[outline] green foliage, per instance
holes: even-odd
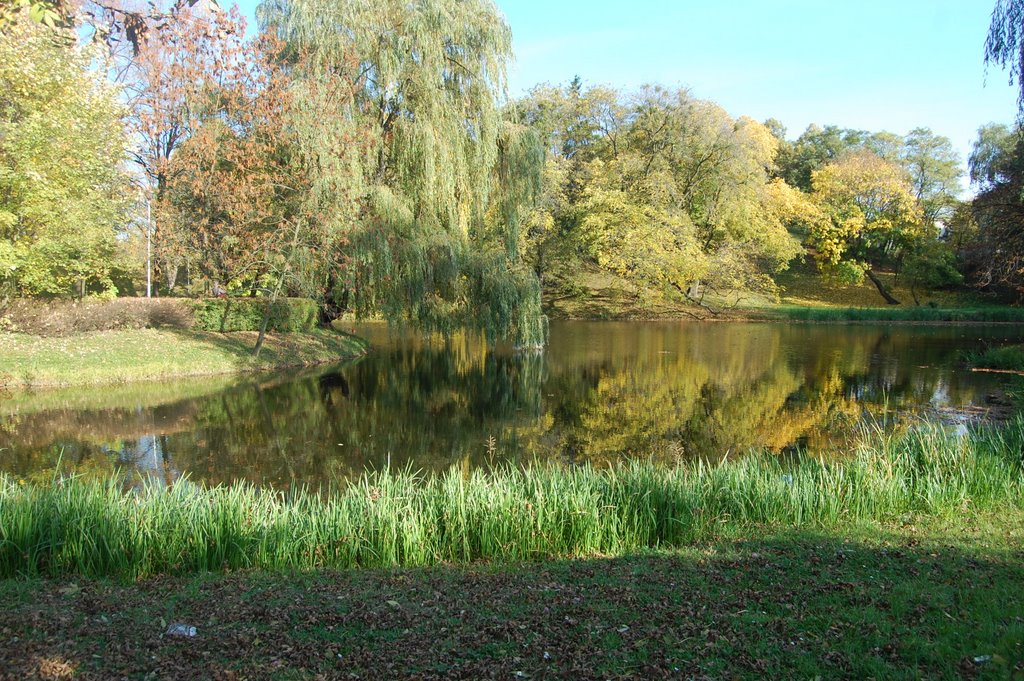
[[[269,315],[268,330],[279,332],[307,332],[315,328],[318,322],[319,305],[314,301],[306,298],[279,298],[271,303],[267,299],[257,298],[214,298],[190,301],[194,319],[193,328],[197,330],[224,332],[247,331],[259,331],[268,305],[270,306]]]
[[[769,175],[778,142],[767,128],[749,119],[734,120],[713,103],[694,99],[686,92],[647,86],[631,98],[604,87],[584,91],[578,80],[563,89],[539,87],[516,105],[520,116],[537,130],[549,151],[540,203],[531,215],[525,250],[541,275],[550,275],[563,290],[572,288],[582,260],[588,260],[654,295],[691,296],[704,289],[775,292],[771,276],[785,268],[800,248],[789,232],[800,196],[780,181],[771,181]]]
[[[88,293],[116,296],[115,270],[126,267],[116,236],[124,221],[128,183],[122,168],[126,141],[116,90],[107,84],[102,71],[93,65],[103,63],[102,55],[93,49],[76,46],[71,33],[48,28],[21,18],[0,33],[0,133],[0,277],[22,294],[52,296]]]
[[[962,172],[960,168],[961,159],[948,138],[937,135],[927,128],[914,128],[900,143],[897,159],[910,175],[913,192],[921,206],[926,224],[933,224],[940,220],[947,221],[952,215],[958,203],[957,196],[961,190],[960,179]]]
[[[971,366],[1008,371],[1024,372],[1024,345],[1011,345],[1006,347],[994,348],[968,354],[964,358]]]
[[[985,52],[985,67],[994,64],[1005,70],[1009,69],[1009,84],[1016,82],[1019,88],[1018,110],[1024,113],[1024,2],[1020,0],[997,0],[992,15],[989,29],[984,48]]]
[[[268,0],[259,7],[260,22],[286,39],[290,54],[304,63],[296,72],[299,117],[293,119],[313,173],[313,201],[321,218],[345,231],[347,266],[330,285],[338,298],[362,313],[379,312],[443,331],[466,324],[529,346],[543,342],[538,289],[534,275],[522,262],[518,252],[519,213],[529,207],[540,170],[540,154],[531,151],[532,134],[504,118],[498,104],[504,90],[506,66],[511,57],[511,33],[490,0],[403,2],[327,2],[323,0]],[[348,99],[323,107],[322,100],[334,85],[352,93]]]
[[[169,488],[153,483],[126,495],[116,479],[104,484],[79,478],[57,479],[50,485],[23,485],[8,477],[0,477],[0,576],[115,576],[137,578],[153,574],[248,569],[280,570],[435,564],[486,559],[512,561],[550,557],[619,554],[645,548],[679,546],[712,536],[723,529],[768,526],[831,527],[858,520],[890,518],[908,512],[949,513],[969,504],[981,508],[1024,504],[1020,450],[1024,440],[1024,421],[1017,419],[1005,428],[976,430],[963,439],[936,425],[926,425],[897,437],[867,432],[849,460],[824,463],[810,457],[786,464],[776,457],[757,455],[716,465],[700,463],[669,468],[639,462],[612,468],[537,466],[523,469],[508,467],[465,475],[460,469],[430,479],[410,472],[374,472],[341,491],[320,495],[299,491],[283,496],[244,484],[207,489],[181,481]]]
[[[978,136],[973,145],[968,160],[968,164],[971,182],[985,189],[989,189],[1008,180],[1010,169],[1007,164],[1012,157],[1020,139],[1020,131],[1004,124],[989,123],[978,128]]]
[[[963,275],[957,270],[956,255],[948,243],[927,238],[922,244],[913,246],[904,261],[900,276],[909,283],[916,300],[916,288],[936,289],[963,283]]]
[[[847,281],[857,282],[881,263],[897,259],[919,239],[927,239],[920,206],[912,191],[909,175],[901,168],[869,151],[850,152],[839,161],[813,173],[813,197],[821,212],[820,217],[811,223],[810,240],[815,249],[815,256],[822,270],[830,270]],[[883,296],[889,295],[880,287]]]
[[[843,129],[830,125],[823,128],[812,123],[795,142],[781,144],[778,160],[778,175],[790,185],[804,192],[810,192],[812,188],[812,176],[814,172],[839,159],[845,152],[862,146],[866,133],[862,131]]]
[[[975,232],[976,238],[962,245],[975,284],[997,293],[1014,302],[1024,300],[1024,197],[1024,138],[1019,127],[1012,130],[1006,126],[990,125],[981,128],[970,157],[971,179],[981,189],[971,205],[972,216],[960,215],[957,227],[963,237]]]

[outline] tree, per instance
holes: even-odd
[[[770,177],[779,140],[768,127],[746,118],[734,119],[713,103],[692,98],[688,92],[649,86],[630,96],[602,87],[584,89],[577,80],[565,88],[538,87],[516,105],[522,120],[537,129],[548,151],[540,203],[528,235],[534,239],[530,251],[541,275],[551,274],[565,298],[582,289],[573,282],[586,265],[602,268],[633,286],[638,299],[670,297],[703,304],[706,291],[742,295],[753,291],[774,294],[772,275],[782,270],[799,251],[799,243],[789,232],[800,196],[787,185]]]
[[[195,251],[196,226],[188,214],[174,209],[169,192],[176,173],[182,173],[188,163],[172,168],[176,152],[208,121],[215,121],[224,114],[223,105],[235,106],[227,119],[241,111],[259,82],[250,82],[250,74],[246,72],[250,51],[244,40],[245,23],[234,7],[230,12],[212,11],[199,7],[182,9],[162,30],[150,30],[126,69],[125,78],[130,104],[129,121],[134,143],[131,148],[131,157],[142,172],[144,188],[153,207],[154,230],[152,236],[155,262],[169,292],[175,288],[180,268]],[[222,285],[227,282],[219,279],[224,273],[210,270],[211,256],[203,259],[205,276]],[[193,160],[201,143],[193,146]],[[179,190],[186,179],[178,177]]]
[[[814,172],[812,176],[813,198],[821,210],[821,217],[811,224],[810,238],[819,266],[824,270],[833,272],[848,281],[860,281],[866,274],[888,304],[899,304],[881,282],[874,270],[882,263],[896,260],[917,239],[925,236],[922,212],[914,196],[909,177],[904,169],[865,150],[849,153],[836,162]]]
[[[522,233],[521,251],[547,292],[577,293],[580,289],[577,281],[585,261],[590,255],[587,244],[580,238],[579,229],[583,217],[579,205],[594,174],[589,164],[597,158],[616,158],[624,144],[629,108],[621,102],[619,93],[604,87],[585,88],[577,77],[567,87],[539,86],[513,104],[514,116],[538,136],[546,150],[540,194],[534,207],[527,216],[526,228]]]
[[[970,181],[984,191],[1009,181],[1013,171],[1012,158],[1021,133],[1004,124],[989,123],[980,127],[968,159]]]
[[[957,196],[960,191],[961,159],[948,138],[937,135],[927,128],[916,128],[904,137],[897,158],[910,174],[914,194],[921,206],[925,223],[930,224],[950,219],[958,203]]]
[[[350,0],[266,0],[258,12],[264,27],[277,32],[289,45],[288,58],[308,57],[328,71],[354,60],[357,87],[351,104],[338,110],[320,112],[322,121],[308,120],[307,138],[316,138],[316,128],[340,119],[353,121],[364,134],[365,144],[347,181],[358,188],[358,213],[346,250],[349,265],[332,284],[337,296],[363,311],[377,310],[392,318],[407,318],[429,327],[447,329],[466,324],[482,327],[492,336],[512,336],[520,344],[537,345],[544,335],[537,280],[518,254],[520,216],[539,180],[541,155],[530,151],[530,132],[504,119],[499,104],[512,47],[509,28],[489,0],[366,3]],[[352,210],[348,197],[337,206],[338,220]],[[324,73],[298,72],[299,79],[323,77]]]
[[[978,236],[972,250],[973,273],[976,284],[983,288],[1002,293],[1019,303],[1024,297],[1024,189],[1024,143],[1020,128],[1011,131],[1007,126],[989,125],[981,128],[970,157],[971,180],[979,186],[980,190],[972,205]]]
[[[823,128],[813,123],[801,135],[796,141],[784,147],[777,161],[778,167],[778,175],[791,186],[806,192],[811,192],[813,172],[836,160],[846,152],[853,149],[862,147],[867,133],[861,131],[845,129],[830,125]]]
[[[127,178],[121,167],[125,154],[126,139],[117,91],[106,83],[103,73],[92,65],[104,63],[102,53],[78,45],[73,34],[64,29],[52,29],[20,17],[0,33],[0,277],[8,280],[21,294],[55,296],[92,293],[115,295],[117,291],[112,278],[121,261],[117,234],[125,219],[125,195],[130,195]]]
[[[1019,112],[1024,112],[1024,0],[997,0],[992,15],[989,29],[984,48],[984,62],[986,67],[994,64],[1005,70],[1009,70],[1008,82],[1012,85],[1016,82],[1019,88],[1018,105]]]

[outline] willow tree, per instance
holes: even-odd
[[[406,319],[441,331],[464,325],[480,327],[493,337],[508,336],[523,344],[537,344],[544,338],[537,279],[522,263],[518,251],[519,215],[537,191],[542,158],[528,131],[505,120],[501,108],[507,64],[511,56],[511,31],[489,0],[423,0],[412,4],[398,0],[265,0],[257,13],[265,29],[277,31],[289,46],[286,58],[305,65],[294,70],[298,93],[314,102],[321,88],[308,85],[351,76],[354,96],[334,108],[319,108],[318,115],[297,120],[309,145],[307,155],[317,155],[321,185],[347,185],[352,191],[337,192],[338,205],[324,217],[345,232],[347,267],[337,273],[332,286],[336,295],[358,311],[380,311],[390,318]],[[336,149],[336,160],[322,140],[341,124],[359,130],[357,148]],[[320,198],[321,208],[328,208],[329,200]]]

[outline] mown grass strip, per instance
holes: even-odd
[[[956,308],[936,308],[921,306],[883,307],[830,307],[792,306],[782,305],[777,307],[767,308],[763,312],[770,318],[797,321],[830,322],[919,322],[942,323],[1024,323],[1024,308],[998,307]]]
[[[154,484],[126,494],[117,480],[103,482],[69,477],[49,485],[24,485],[8,477],[0,478],[0,577],[77,575],[134,578],[157,574],[246,569],[279,570],[430,565],[444,562],[507,561],[620,554],[639,549],[680,546],[733,529],[757,526],[833,527],[851,521],[890,518],[907,512],[947,514],[967,507],[1024,506],[1024,419],[1019,418],[1005,427],[978,429],[961,438],[937,425],[925,425],[899,435],[868,431],[847,460],[823,462],[809,457],[790,463],[763,453],[720,464],[694,463],[668,468],[640,461],[609,469],[549,465],[427,476],[408,471],[369,473],[351,486],[322,495],[302,490],[283,495],[244,484],[207,488],[184,482],[167,489]]]
[[[136,329],[91,333],[68,337],[42,338],[25,334],[0,334],[0,386],[8,389],[94,385],[195,376],[237,374],[342,361],[363,355],[368,350],[366,342],[354,336],[330,330],[320,329],[307,333],[275,334],[268,337],[266,347],[258,360],[251,353],[257,333],[245,332],[227,334],[176,330]]]

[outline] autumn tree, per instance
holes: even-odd
[[[813,198],[821,212],[820,218],[811,222],[810,241],[819,266],[847,281],[856,282],[867,276],[888,304],[899,304],[877,276],[876,268],[901,256],[919,239],[925,236],[922,211],[914,195],[909,175],[902,168],[868,151],[854,151],[812,174]]]
[[[94,294],[117,295],[113,272],[124,265],[116,235],[126,220],[127,178],[122,169],[127,141],[117,91],[107,83],[98,65],[104,64],[104,54],[79,43],[68,29],[53,29],[19,16],[0,33],[0,277],[21,294],[55,296]]]
[[[245,123],[237,118],[260,86],[259,74],[250,73],[250,54],[244,40],[245,25],[236,8],[226,11],[198,7],[177,12],[174,21],[162,25],[162,30],[149,30],[127,69],[125,77],[130,103],[130,128],[133,134],[132,158],[142,172],[144,189],[153,207],[153,235],[154,259],[169,291],[174,289],[180,269],[198,253],[199,270],[210,284],[225,285],[225,266],[214,264],[220,253],[208,238],[201,236],[204,222],[194,224],[190,216],[180,210],[181,202],[175,203],[169,193],[174,182],[179,190],[187,180],[189,163],[174,164],[175,154],[207,122],[223,131]],[[198,161],[201,147],[217,144],[212,128],[204,132],[204,139],[193,145],[191,160]]]
[[[517,104],[522,116],[544,137],[548,152],[541,203],[533,215],[536,227],[530,232],[541,240],[536,249],[538,264],[547,252],[579,256],[634,285],[639,295],[682,297],[701,304],[708,290],[724,293],[756,291],[774,293],[773,274],[783,269],[799,251],[798,241],[787,231],[801,195],[770,176],[778,141],[764,125],[748,119],[733,119],[714,103],[693,99],[686,91],[649,87],[629,96],[602,87],[581,91],[578,81],[565,88],[538,88]]]

